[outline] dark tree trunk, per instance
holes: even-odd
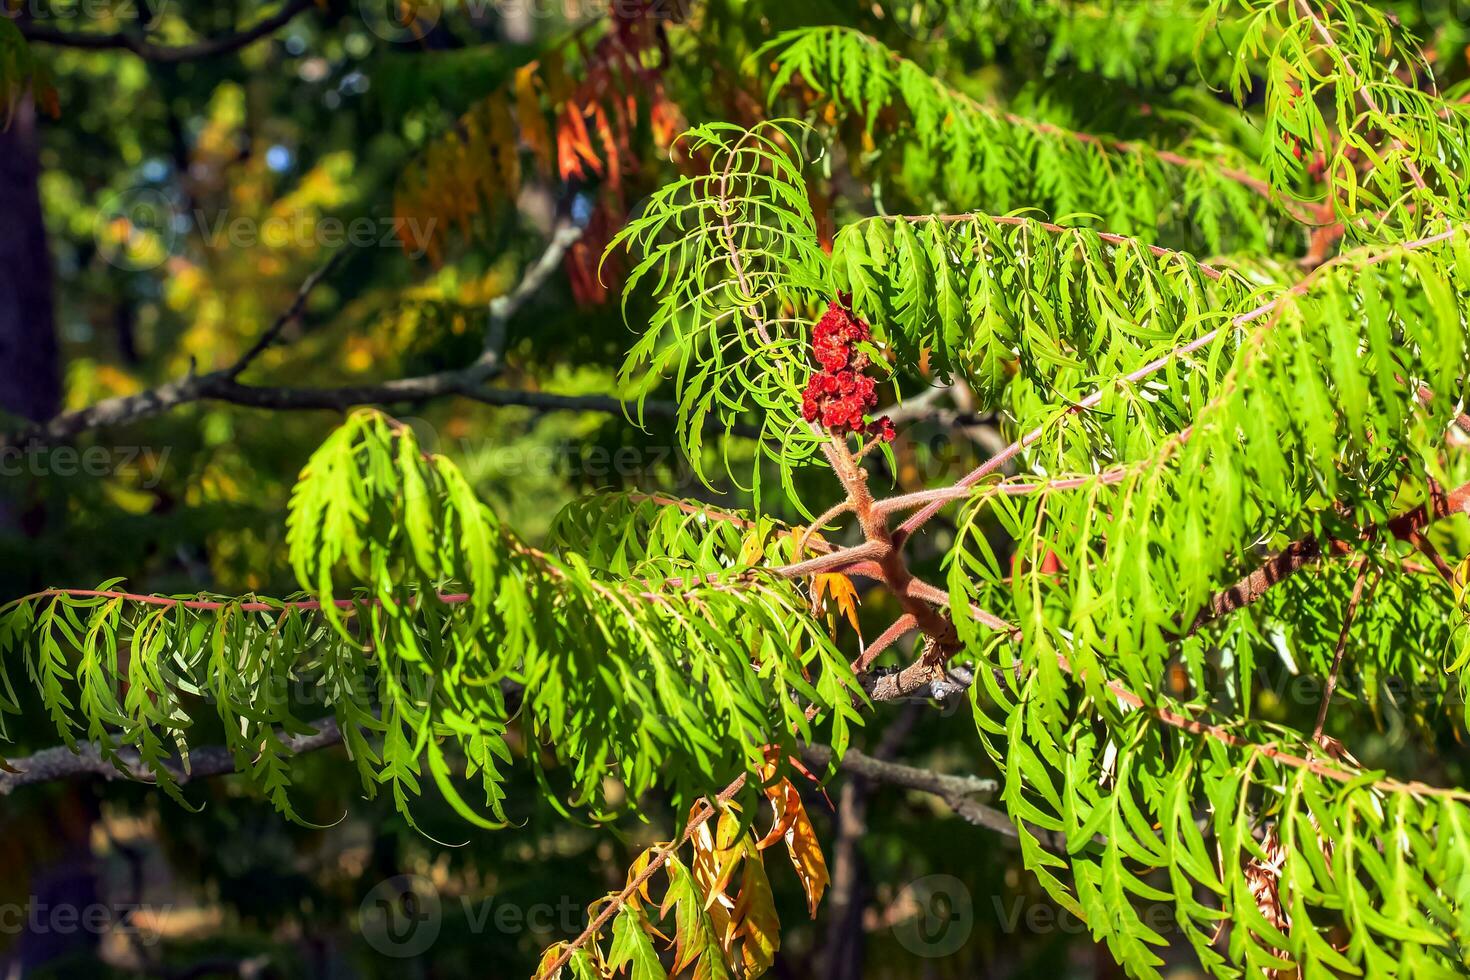
[[[9,128],[0,132],[0,410],[38,422],[53,416],[60,406],[60,373],[53,290],[53,272],[39,194],[39,149],[35,109],[29,98],[22,101]],[[95,932],[76,927],[76,916],[98,904],[98,884],[91,846],[91,829],[97,815],[95,802],[87,790],[72,788],[53,803],[51,840],[56,850],[30,871],[25,923],[5,972],[23,977],[42,965],[77,955],[85,962],[92,957],[98,938]],[[32,535],[44,521],[44,511],[37,505],[16,507],[0,494],[0,530],[15,529]]]
[[[59,356],[54,317],[53,276],[38,188],[39,163],[36,118],[33,104],[27,99],[21,103],[9,128],[0,132],[0,410],[38,421],[56,414],[60,400]]]

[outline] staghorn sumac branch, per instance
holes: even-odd
[[[1064,409],[1059,418],[1063,419],[1097,408],[1112,387],[1136,384],[1163,369],[1176,360],[1200,350],[1212,343],[1227,329],[1239,329],[1276,313],[1283,304],[1310,291],[1317,280],[1335,267],[1357,261],[1361,267],[1377,265],[1399,255],[1448,241],[1470,229],[1470,224],[1460,224],[1440,233],[1382,249],[1367,246],[1323,264],[1300,282],[1253,309],[1234,317],[1227,326],[1210,330],[1191,341],[1118,378],[1109,386],[1100,388]],[[1052,426],[1048,423],[1034,428],[964,476],[956,485],[956,489],[973,487],[1044,437]],[[953,496],[929,500],[897,529],[894,536],[900,543],[931,520]],[[887,510],[907,509],[908,501],[903,498],[894,498],[885,504]]]

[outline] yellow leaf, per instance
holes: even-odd
[[[776,912],[772,890],[759,852],[748,837],[746,841],[748,850],[741,887],[732,916],[733,931],[741,940],[741,955],[748,980],[760,977],[771,968],[780,945],[779,919]]]
[[[627,884],[630,888],[633,883],[648,867],[655,855],[671,845],[667,844],[659,844],[644,851],[633,863],[628,870]],[[651,903],[648,880],[644,880],[629,897],[628,904],[636,909],[640,909],[645,902]]]
[[[761,560],[764,555],[764,534],[758,529],[750,532],[743,541],[741,550],[738,559],[738,563],[743,566],[752,566]]]
[[[824,596],[830,597],[839,612],[846,617],[854,629],[861,632],[857,613],[858,597],[855,587],[848,576],[838,573],[830,574],[819,574],[814,577],[813,590],[814,601],[820,610],[825,610]]]
[[[559,980],[563,973],[563,969],[559,969],[553,974],[547,973],[548,968],[557,960],[566,947],[566,943],[557,943],[545,950],[538,966],[535,976],[541,980]]]
[[[744,856],[744,848],[739,836],[739,818],[732,808],[727,807],[721,813],[716,829],[712,830],[710,822],[706,821],[698,827],[691,840],[694,850],[692,869],[695,880],[705,895],[704,908],[721,924],[720,920],[735,903],[725,893]],[[716,934],[724,935],[722,928]]]
[[[1459,601],[1463,604],[1466,600],[1467,594],[1470,590],[1470,556],[1455,570],[1452,583]]]
[[[537,64],[533,62],[517,70],[515,74],[514,85],[516,100],[516,113],[521,136],[531,150],[544,176],[551,173],[553,148],[550,131],[543,113],[536,83]]]

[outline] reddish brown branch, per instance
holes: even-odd
[[[884,550],[881,542],[868,541],[860,545],[836,550],[813,558],[779,567],[773,570],[775,574],[783,578],[793,579],[813,576],[819,574],[843,573],[852,571],[855,566],[864,565],[882,558]]]
[[[1329,541],[1325,549],[1316,537],[1299,539],[1231,586],[1216,593],[1189,628],[1186,635],[1194,633],[1210,623],[1256,602],[1279,582],[1321,559],[1326,554],[1349,554],[1355,549],[1351,543],[1340,540]],[[1430,524],[1455,514],[1470,511],[1470,482],[1447,494],[1434,494],[1426,505],[1392,519],[1381,527],[1369,527],[1363,531],[1364,538],[1371,540],[1385,534],[1408,542]]]
[[[856,663],[856,670],[860,675],[870,669],[874,660],[894,645],[907,634],[917,629],[917,619],[912,615],[906,612],[871,643],[867,644]]]

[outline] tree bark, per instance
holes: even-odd
[[[0,254],[0,409],[36,422],[55,415],[60,405],[60,378],[53,291],[53,274],[39,194],[39,151],[35,107],[29,98],[23,99],[9,128],[0,131]]]

